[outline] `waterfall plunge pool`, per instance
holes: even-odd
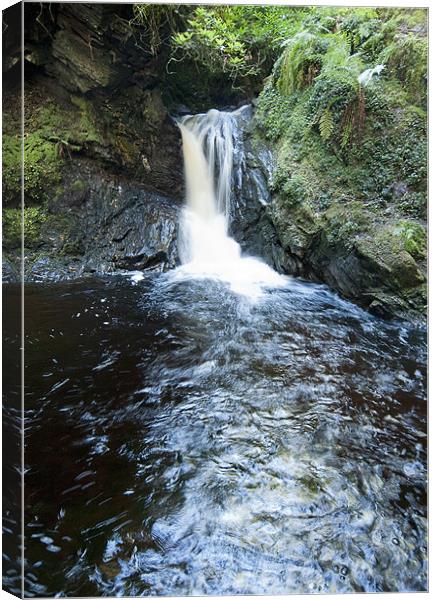
[[[338,298],[325,287],[281,276],[259,260],[242,256],[239,245],[229,237],[234,142],[240,143],[234,113],[212,112],[183,118],[181,125],[188,199],[180,225],[180,267],[165,274],[120,276],[53,285],[28,285],[25,290],[26,472],[25,480],[26,592],[28,596],[101,596],[260,594],[327,592],[421,591],[426,589],[426,331],[421,327],[385,322]],[[16,286],[6,287],[6,310],[19,311]],[[6,325],[6,344],[17,344],[16,333]],[[6,576],[17,577],[12,567]]]
[[[26,435],[25,522],[26,591],[29,596],[230,594],[426,590],[426,342],[424,329],[381,320],[338,298],[323,286],[288,279],[284,286],[264,288],[256,298],[234,292],[228,283],[207,278],[176,278],[173,273],[132,279],[118,276],[51,285],[30,284],[25,287]],[[18,311],[17,287],[5,286],[5,310]],[[18,343],[5,322],[5,343]]]

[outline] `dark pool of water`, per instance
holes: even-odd
[[[146,595],[382,591],[426,590],[426,353],[424,328],[382,321],[341,300],[321,286],[293,281],[281,289],[268,291],[254,303],[229,291],[225,285],[214,281],[174,281],[165,274],[134,283],[124,276],[55,285],[26,286],[26,431],[25,530],[26,589],[29,596]],[[9,288],[7,303],[14,303],[14,288]]]

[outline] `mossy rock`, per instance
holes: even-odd
[[[102,145],[107,145],[108,142],[102,126],[98,124],[100,120],[96,114],[94,106],[91,101],[82,96],[72,95],[71,97],[71,101],[78,109],[78,120],[75,127],[70,130],[72,140],[82,144],[90,144],[94,143]]]
[[[21,140],[20,135],[9,135],[3,132],[2,147],[2,173],[3,195],[3,201],[5,205],[19,203],[21,198],[21,173],[22,169]]]
[[[364,208],[363,204],[357,201],[353,201],[345,204],[335,203],[325,212],[322,223],[325,235],[330,245],[341,246],[351,250],[357,237],[362,233],[367,230],[369,224],[372,219]]]
[[[33,107],[26,112],[26,130],[33,132],[46,139],[64,143],[79,147],[94,143],[103,145],[108,143],[99,126],[99,121],[92,103],[87,97],[72,94],[67,103],[49,99],[41,106]]]
[[[61,157],[62,152],[60,144],[48,141],[38,133],[30,133],[26,135],[24,142],[24,192],[26,201],[36,201],[41,202],[45,200],[53,187],[61,181],[61,170],[64,165],[64,161]]]
[[[158,89],[154,89],[152,90],[147,90],[143,93],[143,97],[139,99],[143,106],[142,113],[144,120],[149,124],[157,129],[160,127],[166,117],[167,112],[160,93]]]
[[[94,144],[107,145],[107,141],[96,125],[96,119],[90,102],[78,96],[72,96],[72,105],[68,109],[60,103],[49,99],[42,105],[27,107],[25,118],[24,157],[24,185],[26,202],[42,204],[50,197],[62,179],[62,170],[75,152],[81,151],[84,146]],[[21,138],[19,134],[9,134],[5,133],[3,137],[3,180],[4,202],[8,205],[19,204],[21,196]]]
[[[18,250],[21,246],[22,235],[24,232],[24,247],[30,249],[39,249],[43,247],[62,246],[69,236],[70,231],[74,223],[74,219],[71,215],[65,214],[54,215],[47,210],[46,205],[41,206],[26,206],[23,211],[19,208],[4,208],[2,213],[3,225],[3,245],[6,250]]]
[[[426,260],[427,256],[427,233],[425,227],[416,222],[408,220],[401,220],[396,223],[393,233],[402,240],[405,250],[416,260]]]
[[[378,274],[380,280],[390,289],[395,289],[398,294],[409,288],[413,288],[425,283],[426,277],[419,268],[414,258],[406,250],[404,240],[395,234],[395,229],[391,226],[387,226],[374,230],[370,235],[366,235],[358,239],[355,244],[358,255],[362,257],[368,264],[372,271]]]
[[[273,223],[278,234],[282,247],[290,253],[302,258],[309,247],[313,239],[319,228],[319,224],[309,206],[304,204],[297,206],[286,205],[284,198],[278,197],[273,203],[269,210],[270,216]]]
[[[47,198],[48,192],[61,180],[61,172],[64,162],[60,155],[59,146],[55,143],[49,141],[37,133],[26,133],[24,141],[24,190],[26,202],[42,202]],[[3,187],[5,204],[15,204],[19,202],[21,197],[21,171],[22,161],[20,136],[13,136],[3,135]]]

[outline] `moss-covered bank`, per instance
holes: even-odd
[[[268,214],[276,229],[279,241],[287,253],[296,257],[297,273],[327,282],[347,297],[383,315],[423,314],[426,306],[426,215],[427,197],[426,92],[426,32],[423,19],[419,14],[420,25],[416,32],[401,20],[394,33],[394,49],[384,56],[385,39],[378,52],[361,47],[354,49],[370,60],[363,66],[374,67],[382,57],[388,59],[367,85],[360,83],[362,65],[352,66],[353,55],[342,30],[346,23],[335,22],[334,32],[323,35],[305,32],[295,37],[275,67],[259,98],[256,114],[256,135],[258,143],[267,142],[272,148],[277,161],[272,183],[272,202],[268,209]],[[338,43],[342,44],[341,57],[336,57]]]

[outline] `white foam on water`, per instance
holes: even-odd
[[[130,277],[131,282],[134,284],[144,279],[144,273],[140,271],[131,271],[126,273],[126,276]]]

